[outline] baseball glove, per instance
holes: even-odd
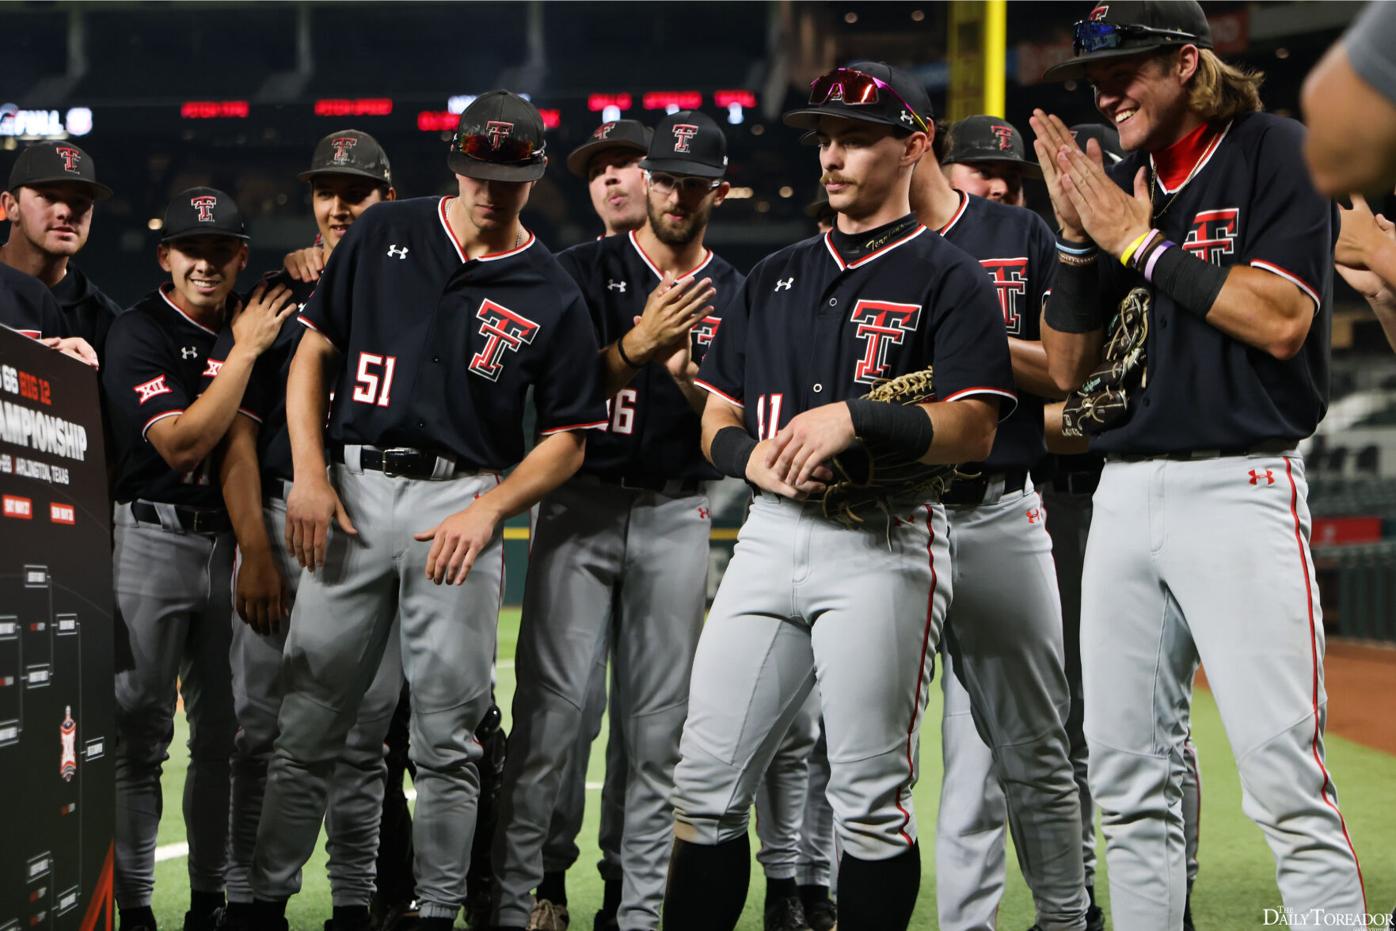
[[[1069,437],[1096,435],[1121,422],[1127,415],[1130,395],[1147,387],[1147,366],[1146,345],[1152,296],[1148,289],[1140,287],[1130,291],[1120,303],[1109,327],[1110,336],[1103,349],[1103,361],[1067,399],[1062,414],[1062,434]]]
[[[926,465],[885,443],[860,441],[834,458],[831,465],[834,476],[822,495],[823,515],[851,529],[861,529],[871,515],[891,516],[889,502],[895,499],[924,501],[938,499],[958,475],[954,465]],[[932,369],[927,368],[875,384],[864,397],[877,402],[906,405],[929,402],[935,399]]]

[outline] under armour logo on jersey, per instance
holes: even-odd
[[[607,291],[616,290],[623,294],[626,293],[627,285],[626,281],[618,281],[611,279],[607,279]]]
[[[890,346],[901,345],[907,332],[914,331],[919,321],[921,306],[873,300],[858,300],[851,313],[850,322],[856,323],[855,337],[867,341],[863,356],[857,363],[854,378],[859,383],[872,384],[888,375],[887,353]]]
[[[486,134],[491,139],[491,150],[498,150],[505,139],[509,137],[514,127],[514,123],[491,120],[486,123]]]
[[[673,150],[676,153],[682,153],[686,154],[690,152],[690,141],[699,131],[699,126],[692,124],[675,124],[670,128],[675,138]]]
[[[401,260],[405,260],[409,252],[409,247],[404,246],[400,247],[395,243],[389,246],[387,250],[387,256],[397,258]]]
[[[193,359],[198,357],[198,349],[194,346],[185,346],[180,349],[182,359]]]
[[[711,345],[721,323],[721,317],[706,316],[693,330],[694,340],[697,345],[705,348]]]
[[[496,383],[503,369],[501,358],[506,351],[517,351],[522,345],[531,344],[540,329],[540,325],[486,298],[475,315],[482,321],[478,332],[485,337],[485,346],[472,357],[469,367],[470,371]]]
[[[1201,211],[1195,215],[1182,247],[1195,257],[1219,266],[1223,256],[1235,254],[1239,209],[1235,208]]]
[[[1005,327],[1010,335],[1017,335],[1022,331],[1022,317],[1019,307],[1021,299],[1025,296],[1027,287],[1026,273],[1028,260],[1024,257],[1001,259],[982,259],[981,264],[986,270],[995,287],[1003,315]]]
[[[1259,485],[1263,481],[1265,485],[1274,485],[1276,481],[1274,477],[1273,470],[1268,469],[1261,471],[1253,470],[1249,470],[1249,484],[1253,486]]]
[[[791,290],[795,279],[794,275],[788,278],[783,280],[778,280],[773,290],[774,292],[778,292],[782,290]]]
[[[206,368],[203,373],[203,377],[214,377],[218,376],[225,361],[211,358],[208,358]]]
[[[212,195],[199,195],[190,199],[190,204],[198,211],[197,221],[201,223],[210,223],[215,221],[213,210],[217,203],[217,198]]]
[[[162,374],[155,378],[142,384],[134,386],[133,390],[138,394],[138,403],[142,404],[159,395],[172,393],[172,389],[166,384],[166,375]]]
[[[65,170],[71,173],[78,173],[77,166],[82,154],[77,148],[69,146],[58,146],[54,150],[57,155],[63,160]]]
[[[1012,140],[1014,131],[1011,126],[1000,124],[992,124],[990,128],[996,137],[999,149],[1006,152],[1012,150]]]
[[[357,138],[349,136],[343,136],[332,139],[331,144],[334,150],[333,163],[337,165],[341,165],[349,162],[349,150],[356,146],[358,141]]]

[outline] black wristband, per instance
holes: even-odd
[[[617,352],[625,365],[637,370],[643,367],[632,360],[625,352],[623,344],[624,334],[616,341]]]
[[[1043,319],[1055,330],[1065,333],[1086,333],[1104,328],[1104,319],[1100,307],[1100,293],[1099,274],[1094,263],[1078,266],[1059,263],[1052,291],[1044,310]]]
[[[883,443],[918,460],[928,452],[933,439],[933,426],[927,412],[918,404],[906,405],[874,401],[864,398],[846,401],[856,436],[864,440]]]
[[[745,480],[747,464],[757,443],[742,427],[728,426],[718,431],[710,444],[709,457],[714,467],[723,474]]]
[[[1182,309],[1201,319],[1205,319],[1226,281],[1228,269],[1194,257],[1183,248],[1171,245],[1155,258],[1150,281],[1161,291],[1169,296]]]

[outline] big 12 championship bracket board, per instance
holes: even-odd
[[[105,929],[111,926],[113,809],[113,611],[109,503],[96,371],[12,330],[0,326],[0,818],[4,839],[0,846],[0,931],[27,929]]]

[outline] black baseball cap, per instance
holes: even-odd
[[[207,187],[195,187],[180,192],[172,198],[164,214],[161,242],[165,243],[197,236],[226,236],[246,241],[250,238],[246,232],[242,216],[232,196],[215,188]]]
[[[1125,154],[1120,143],[1118,132],[1112,127],[1101,123],[1084,123],[1071,126],[1069,130],[1083,152],[1087,150],[1087,140],[1095,139],[1100,146],[1107,166],[1117,163],[1123,159]]]
[[[681,110],[667,116],[655,127],[646,158],[639,165],[647,170],[708,178],[724,177],[728,163],[725,134],[713,119],[700,111]]]
[[[929,98],[922,84],[905,71],[880,62],[859,61],[831,71],[812,82],[808,106],[789,111],[783,117],[784,124],[798,129],[815,130],[820,116],[831,116],[897,127],[909,132],[924,131],[934,117]],[[855,87],[860,81],[860,76],[873,79],[869,88],[862,88],[861,96],[870,98],[870,102],[849,104],[848,99],[855,97]]]
[[[389,159],[379,143],[370,134],[354,129],[347,129],[328,134],[317,143],[312,159],[310,169],[298,175],[298,180],[309,181],[320,175],[349,175],[367,178],[383,185],[391,186],[392,180]]]
[[[1045,80],[1065,80],[1083,77],[1087,64],[1136,55],[1167,47],[1193,44],[1200,48],[1213,48],[1210,28],[1201,5],[1195,0],[1113,0],[1094,4],[1086,18],[1073,25],[1073,57],[1048,68],[1044,75]]]
[[[634,152],[642,156],[648,153],[653,134],[651,130],[636,120],[622,119],[603,123],[595,129],[588,140],[574,149],[567,155],[566,164],[570,172],[578,177],[587,178],[592,158],[603,152],[615,150],[625,150]]]
[[[546,167],[544,127],[541,115],[531,103],[513,92],[501,89],[487,92],[476,98],[463,112],[448,155],[448,165],[454,173],[477,179],[514,182],[535,181],[544,174]]]
[[[87,152],[74,144],[64,141],[45,141],[28,146],[21,151],[11,170],[7,189],[12,192],[23,186],[34,186],[47,183],[74,182],[90,186],[95,199],[105,199],[111,196],[112,190],[96,180],[95,164]]]
[[[1027,159],[1025,142],[1020,132],[1009,122],[1001,118],[988,115],[973,115],[955,123],[949,128],[948,150],[942,162],[946,164],[960,163],[969,165],[989,163],[1013,165],[1019,167],[1024,177],[1041,178],[1041,169],[1035,162]]]

